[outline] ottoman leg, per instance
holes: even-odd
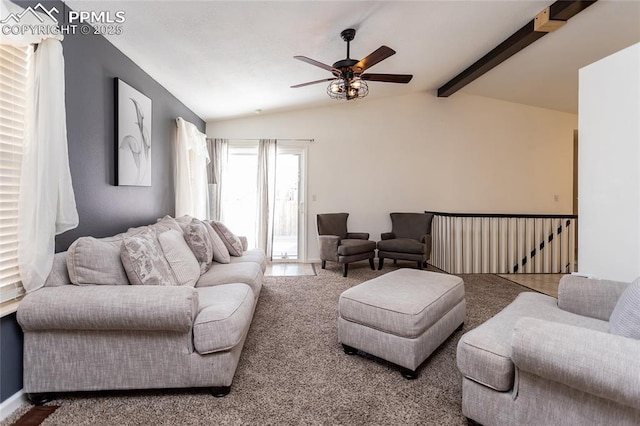
[[[348,355],[353,355],[357,354],[357,349],[354,348],[350,346],[343,344],[342,345],[343,347],[343,351]]]
[[[382,270],[384,262],[384,258],[380,257],[379,259],[378,270]]]
[[[374,260],[375,259],[371,258],[370,257],[369,262],[371,270],[375,270],[374,261]]]
[[[343,273],[343,277],[347,277],[348,271],[348,263],[344,263],[342,267]]]
[[[226,396],[230,392],[231,386],[216,386],[210,388],[210,391],[213,396],[219,398]]]
[[[417,378],[418,376],[417,372],[413,370],[408,369],[403,367],[401,367],[401,374],[405,379],[409,380],[413,380]]]

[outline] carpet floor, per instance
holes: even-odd
[[[337,339],[337,300],[343,291],[359,283],[395,269],[391,264],[382,271],[371,271],[366,262],[351,264],[348,278],[343,278],[337,265],[318,270],[318,276],[266,278],[230,394],[223,398],[214,398],[204,389],[62,394],[49,404],[61,406],[41,425],[157,425],[245,424],[366,425],[380,424],[427,425],[467,425],[466,419],[461,415],[461,377],[455,365],[456,344],[463,333],[474,328],[495,314],[514,299],[517,294],[528,289],[492,274],[464,274],[467,305],[467,316],[463,330],[455,333],[418,369],[419,377],[411,382],[402,378],[397,368],[382,360],[363,355],[349,356],[344,353]],[[12,424],[32,407],[24,404],[1,424]]]

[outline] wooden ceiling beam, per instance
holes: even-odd
[[[535,19],[533,19],[517,31],[480,59],[438,89],[437,93],[439,97],[448,97],[509,58],[548,33],[535,30]],[[549,20],[554,21],[566,21],[591,5],[598,0],[582,1],[557,1],[548,7]]]

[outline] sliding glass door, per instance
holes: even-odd
[[[306,145],[278,142],[275,163],[275,176],[268,191],[273,196],[267,246],[268,255],[273,261],[293,262],[305,260],[305,243],[306,227],[305,204],[306,172],[306,156],[307,150]],[[228,156],[222,186],[222,221],[236,234],[246,236],[250,247],[256,247],[259,224],[259,208],[258,143],[251,141],[229,142]]]
[[[227,162],[222,180],[221,203],[221,220],[233,232],[237,235],[247,236],[249,247],[257,247],[256,229],[257,207],[257,186],[258,150],[257,143],[229,143]]]

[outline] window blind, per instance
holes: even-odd
[[[0,303],[18,299],[24,292],[20,279],[17,256],[18,252],[18,199],[19,195],[26,108],[28,69],[31,47],[17,47],[0,44]]]

